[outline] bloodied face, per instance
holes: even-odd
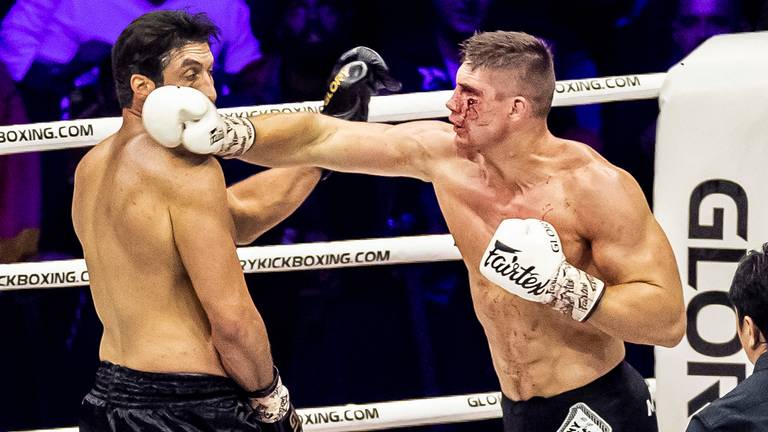
[[[510,114],[514,107],[515,98],[514,83],[510,82],[509,73],[489,70],[485,68],[473,68],[465,62],[459,69],[457,73],[457,85],[451,98],[446,105],[451,112],[449,118],[450,123],[454,126],[457,146],[461,148],[482,148],[501,142],[514,125],[510,118]]]

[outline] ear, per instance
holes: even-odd
[[[147,77],[141,74],[132,74],[130,80],[130,84],[136,100],[145,100],[149,93],[155,89],[156,87],[155,83]]]
[[[530,102],[524,97],[520,96],[512,97],[509,107],[509,116],[514,122],[523,118],[529,113],[530,109]]]
[[[746,340],[749,344],[749,348],[754,349],[758,347],[761,342],[761,335],[760,331],[757,326],[753,320],[750,316],[744,316],[744,328]]]

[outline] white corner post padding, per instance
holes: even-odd
[[[661,110],[657,129],[654,205],[655,214],[670,239],[680,270],[687,313],[687,335],[674,349],[656,348],[657,405],[660,431],[684,431],[691,415],[711,401],[727,392],[751,373],[751,366],[742,353],[736,333],[735,315],[728,302],[727,293],[737,262],[747,249],[759,248],[768,238],[768,191],[765,186],[768,160],[768,32],[715,36],[669,71],[659,97]]]

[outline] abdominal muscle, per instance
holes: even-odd
[[[586,323],[578,323],[544,305],[527,301],[507,292],[486,280],[479,274],[472,272],[470,282],[474,308],[487,336],[495,369],[501,385],[502,392],[511,400],[526,400],[536,396],[549,397],[586,385],[608,372],[624,358],[623,342],[609,336]]]

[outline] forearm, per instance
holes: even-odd
[[[274,167],[303,166],[316,166],[337,171],[392,176],[414,176],[413,173],[419,169],[412,164],[413,156],[410,151],[412,135],[406,132],[392,133],[396,129],[391,125],[383,124],[345,121],[322,115],[306,113],[293,113],[251,117],[255,130],[255,143],[239,158],[251,163]]]
[[[685,314],[684,309],[678,307],[678,301],[669,294],[670,290],[662,287],[644,282],[634,282],[617,285],[606,286],[603,296],[596,308],[587,322],[608,334],[628,342],[639,344],[658,345],[670,347],[677,345],[685,331]]]
[[[312,167],[295,167],[291,168],[276,168],[265,171],[250,177],[228,188],[228,196],[230,209],[235,223],[237,244],[248,244],[292,214],[301,204],[315,187],[320,178],[321,173],[320,169]]]
[[[239,159],[258,165],[274,167],[305,165],[314,165],[308,157],[310,148],[323,140],[335,130],[321,115],[310,113],[293,113],[289,114],[266,114],[248,118],[255,128],[255,142]]]
[[[241,320],[234,328],[230,327],[226,329],[212,324],[212,342],[218,353],[223,366],[228,375],[246,391],[252,391],[266,387],[273,381],[273,365],[268,338],[265,326],[259,314],[254,310],[255,317],[247,321]]]

